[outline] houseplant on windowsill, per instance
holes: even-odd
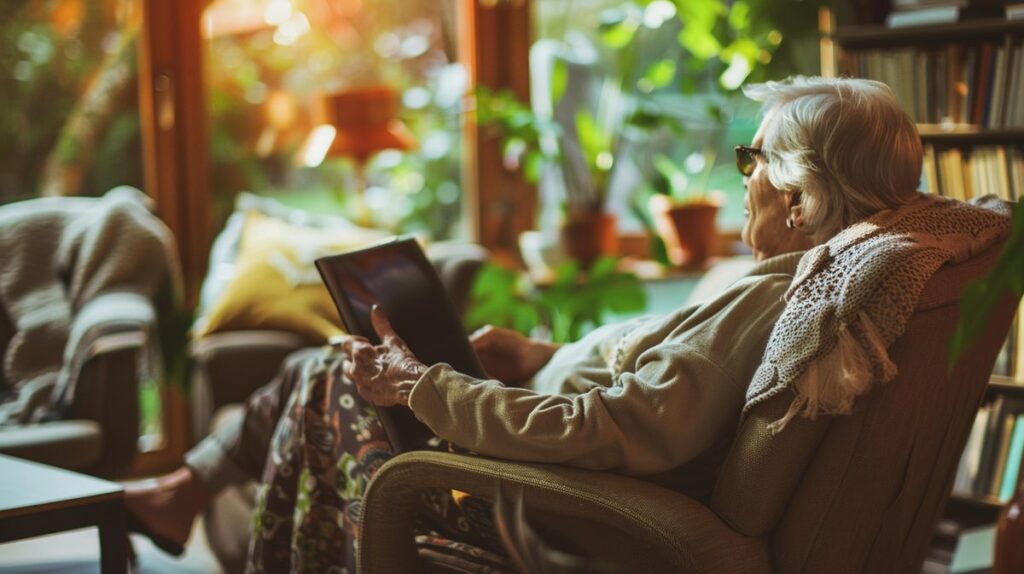
[[[564,163],[563,171],[567,180],[564,220],[560,232],[562,244],[570,257],[588,266],[600,257],[613,255],[618,252],[618,232],[616,215],[605,209],[605,201],[612,170],[621,140],[621,134],[607,126],[603,126],[585,109],[576,114],[576,131],[579,143],[578,150],[573,146],[565,151],[568,158],[571,151],[578,161]],[[573,143],[566,141],[567,147]]]
[[[552,119],[542,118],[508,91],[494,92],[479,86],[476,91],[476,119],[479,124],[494,129],[503,140],[503,164],[510,170],[521,169],[525,180],[536,184],[546,166],[559,165],[566,181],[563,208],[564,217],[560,233],[565,254],[587,266],[603,255],[614,255],[617,250],[616,217],[604,210],[606,191],[620,141],[617,131],[608,126],[609,120],[599,121],[587,110],[577,111],[574,129],[577,137],[573,139],[564,138],[561,126]],[[620,112],[616,109],[599,115],[603,117]]]
[[[690,164],[694,171],[698,171],[698,183],[691,185],[692,178],[674,162],[664,155],[657,156],[653,163],[660,177],[655,179],[654,192],[648,199],[648,205],[656,230],[665,245],[667,260],[674,265],[684,267],[701,267],[713,253],[718,237],[716,219],[720,206],[715,193],[706,191],[708,178],[714,162],[714,153],[710,147],[703,152],[690,157],[684,164]]]

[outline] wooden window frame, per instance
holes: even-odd
[[[534,228],[536,224],[537,198],[536,188],[525,181],[520,174],[511,172],[503,167],[501,143],[494,133],[478,127],[473,114],[467,114],[463,132],[463,183],[472,239],[490,250],[499,258],[516,260],[518,235],[523,231]],[[466,66],[471,87],[484,86],[492,90],[511,90],[522,102],[530,101],[529,50],[532,39],[531,0],[460,0],[458,7],[459,37],[459,60]]]

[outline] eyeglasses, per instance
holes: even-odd
[[[753,172],[756,166],[756,161],[758,156],[764,157],[764,153],[762,149],[740,145],[735,146],[736,158],[736,164],[739,172],[744,176],[750,176]]]

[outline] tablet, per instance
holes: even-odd
[[[374,344],[381,343],[371,323],[370,312],[374,304],[382,308],[396,332],[406,343],[418,359],[425,364],[448,363],[458,372],[484,379],[485,374],[471,345],[455,307],[434,267],[414,239],[396,239],[372,247],[317,259],[315,264],[330,293],[348,333],[365,337]],[[406,406],[377,407],[386,435],[398,453],[419,448],[434,435]]]

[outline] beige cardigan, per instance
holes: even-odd
[[[783,299],[802,252],[767,259],[717,297],[700,305],[683,308],[665,317],[643,317],[599,328],[577,342],[562,347],[524,388],[507,387],[497,380],[479,380],[457,372],[444,363],[432,366],[415,385],[408,402],[414,413],[440,437],[477,453],[515,460],[548,462],[645,476],[673,469],[691,460],[722,441],[734,427],[743,406],[747,386],[762,357],[769,334],[784,307]]]

